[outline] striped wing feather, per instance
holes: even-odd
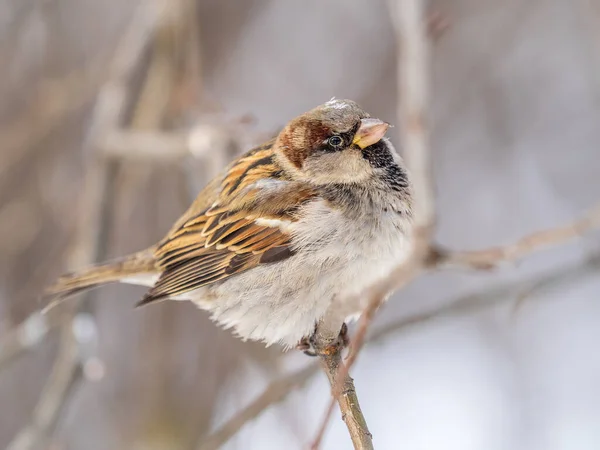
[[[156,248],[155,255],[162,273],[158,281],[139,304],[144,304],[182,294],[238,274],[257,266],[282,260],[291,256],[293,252],[290,246],[290,236],[285,230],[285,224],[295,221],[298,207],[316,195],[310,188],[283,178],[282,172],[275,162],[270,145],[251,151],[232,164],[221,179],[220,189],[216,195],[201,193],[199,199],[205,196],[202,202],[196,201],[186,214]],[[258,180],[267,182],[270,188],[252,187]]]

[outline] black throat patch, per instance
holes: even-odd
[[[390,149],[384,140],[380,140],[380,141],[362,150],[362,157],[369,162],[373,168],[382,170],[383,172],[382,180],[395,191],[400,191],[405,190],[408,186],[408,181],[407,174],[395,161]]]

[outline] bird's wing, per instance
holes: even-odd
[[[289,225],[297,220],[297,212],[301,205],[315,197],[316,193],[309,187],[286,179],[274,159],[271,147],[252,150],[233,163],[221,179],[216,199],[209,207],[194,213],[189,212],[155,249],[155,255],[162,274],[157,282],[140,303],[143,304],[185,293],[217,281],[225,279],[262,264],[272,263],[290,257],[293,253],[290,243]]]

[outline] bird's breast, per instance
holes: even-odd
[[[344,210],[331,208],[326,202],[316,201],[306,207],[304,219],[295,225],[293,232],[293,242],[299,252],[311,255],[305,257],[305,261],[311,261],[320,268],[324,277],[331,276],[331,283],[335,284],[339,295],[350,295],[357,294],[378,280],[388,275],[393,269],[404,261],[409,250],[411,226],[405,211],[392,203],[385,207],[366,209],[358,215],[355,210],[350,216]]]

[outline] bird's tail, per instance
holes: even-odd
[[[65,274],[46,290],[45,295],[47,301],[46,311],[70,296],[113,282],[128,281],[134,284],[152,284],[151,280],[156,278],[159,272],[152,250],[147,250],[114,260],[92,266],[85,269]]]

